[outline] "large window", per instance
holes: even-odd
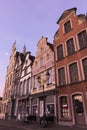
[[[67,50],[67,54],[70,55],[74,53],[75,52],[74,41],[72,37],[71,40],[70,38],[67,42],[66,40]]]
[[[23,82],[21,82],[20,85],[20,96],[24,95],[23,94]]]
[[[68,21],[64,24],[64,27],[65,33],[69,33],[67,32],[71,31],[71,25],[70,20]]]
[[[57,60],[61,60],[63,57],[63,45],[59,45],[57,48]]]
[[[31,88],[30,83],[30,78],[28,78],[27,81],[27,95],[30,91],[30,86]]]
[[[83,104],[82,95],[78,94],[80,95],[75,95],[74,98],[73,102],[74,100],[74,108],[77,115],[82,115],[84,111]]]
[[[32,89],[36,89],[38,86],[38,80],[36,75],[34,78],[34,88]]]
[[[59,86],[61,86],[66,84],[65,77],[65,70],[63,66],[62,68],[58,69],[58,76]]]
[[[52,82],[52,69],[48,69],[49,76],[48,77],[48,84],[51,84]]]
[[[60,98],[60,108],[61,114],[61,118],[69,118],[69,110],[68,105],[67,96],[63,96],[61,97]]]
[[[26,95],[27,89],[27,80],[24,80],[24,89],[23,94]]]
[[[80,81],[79,80],[78,69],[76,61],[75,63],[74,63],[70,65],[69,66],[70,78],[70,82],[73,83]]]
[[[87,34],[86,30],[83,31],[78,34],[78,40],[80,49],[82,49],[86,47],[87,47]]]
[[[85,79],[87,80],[87,58],[86,58],[82,60],[83,67]]]
[[[54,104],[47,104],[46,114],[49,116],[53,116],[54,114]]]

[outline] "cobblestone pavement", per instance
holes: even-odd
[[[15,130],[17,129],[18,130],[37,130],[35,129],[40,130],[45,130],[43,129],[52,130],[87,130],[87,127],[81,127],[77,126],[79,127],[75,126],[63,126],[55,124],[50,123],[52,124],[48,124],[50,125],[46,128],[43,128],[42,126],[35,122],[32,122],[28,124],[24,124],[24,123],[18,121],[8,120],[0,120],[0,127],[3,126],[7,127],[8,128],[15,128]]]

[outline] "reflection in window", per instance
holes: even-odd
[[[84,111],[83,106],[82,96],[81,95],[78,95],[74,96],[74,105],[76,114],[81,115],[82,115]]]
[[[54,115],[54,104],[47,104],[47,107],[46,114],[52,116]]]
[[[60,104],[61,116],[63,118],[69,118],[69,110],[68,105],[67,96],[63,96],[61,97],[60,98]]]

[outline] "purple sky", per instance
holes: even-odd
[[[59,18],[63,12],[65,10],[73,7],[77,7],[77,14],[84,13],[82,14],[86,14],[87,10],[87,0],[44,0],[0,0],[0,95],[1,97],[3,95],[3,91],[5,78],[7,66],[9,62],[9,57],[11,53],[11,49],[14,42],[16,39],[17,47],[17,51],[21,51],[25,43],[27,50],[32,52],[32,55],[35,55],[38,41],[41,37],[41,36],[45,36],[48,37],[48,41],[52,43],[53,41],[53,37],[58,27],[56,23]]]

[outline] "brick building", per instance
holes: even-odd
[[[55,52],[56,70],[56,80],[57,84],[56,88],[57,92],[57,109],[58,123],[64,125],[82,125],[87,126],[87,16],[83,14],[76,15],[76,8],[70,8],[72,9],[65,10],[61,16],[58,20],[57,23],[59,26],[58,30],[57,31],[54,36],[54,48]]]

